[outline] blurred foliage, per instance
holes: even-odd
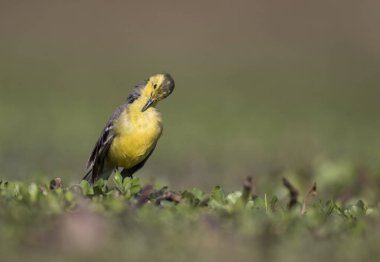
[[[86,181],[66,187],[59,177],[49,183],[43,179],[38,182],[0,181],[0,249],[3,261],[23,261],[27,259],[42,261],[78,261],[90,259],[94,261],[121,259],[132,261],[195,261],[228,260],[248,261],[257,260],[306,261],[320,261],[326,259],[330,261],[374,261],[380,258],[380,254],[376,244],[380,235],[380,210],[378,202],[371,200],[370,196],[348,195],[328,199],[324,197],[334,184],[325,174],[352,172],[345,163],[324,161],[318,164],[316,168],[318,175],[317,183],[309,189],[295,181],[293,177],[282,186],[279,180],[272,181],[279,188],[273,193],[260,193],[256,178],[248,177],[240,190],[228,193],[216,185],[209,193],[196,188],[180,191],[172,191],[167,187],[141,182],[139,178],[128,178],[124,179],[117,173],[109,181],[99,180],[92,186]],[[344,183],[337,186],[333,191],[349,189]],[[287,195],[296,192],[291,199]],[[350,181],[348,174],[344,179]]]
[[[259,173],[271,173],[278,169],[301,169],[309,166],[321,156],[338,161],[346,161],[378,171],[380,162],[379,88],[379,57],[378,3],[374,1],[302,3],[298,1],[291,5],[279,1],[275,3],[262,1],[206,2],[194,1],[180,4],[170,0],[157,3],[85,1],[66,3],[49,2],[36,0],[32,2],[0,3],[0,114],[0,155],[1,177],[12,180],[37,177],[41,174],[61,177],[65,180],[78,181],[83,175],[86,160],[106,121],[114,109],[125,100],[135,84],[153,73],[168,70],[176,80],[176,88],[172,96],[158,105],[163,114],[164,133],[155,152],[139,176],[154,177],[171,186],[186,188],[194,186],[207,190],[217,182],[227,189],[233,189],[244,176]]]

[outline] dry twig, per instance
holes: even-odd
[[[298,197],[299,193],[297,189],[284,177],[283,178],[283,182],[284,186],[288,189],[290,198],[288,205],[288,209],[292,209],[298,202]]]
[[[305,211],[306,213],[306,208],[307,200],[311,194],[312,197],[315,197],[317,194],[317,186],[316,182],[314,182],[309,190],[306,194],[304,198],[301,210],[301,215],[304,215]]]

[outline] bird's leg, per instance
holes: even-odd
[[[120,175],[124,178],[123,179],[127,177],[132,178],[133,178],[133,173],[135,172],[131,172],[131,169],[123,169],[120,174],[122,174]]]

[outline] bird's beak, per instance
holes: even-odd
[[[154,102],[155,101],[151,98],[153,97],[150,97],[146,104],[144,106],[141,111],[142,112],[146,111]]]

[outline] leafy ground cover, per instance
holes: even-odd
[[[166,187],[141,182],[138,178],[123,180],[118,173],[108,182],[100,180],[93,187],[84,181],[76,185],[67,186],[58,178],[51,181],[25,182],[0,181],[0,236],[2,261],[26,260],[31,261],[59,261],[91,259],[97,261],[126,259],[130,261],[211,261],[217,260],[226,261],[306,261],[336,260],[353,261],[374,261],[380,257],[377,244],[380,239],[379,206],[375,200],[371,203],[353,196],[345,199],[324,199],[320,195],[317,182],[304,189],[298,188],[287,178],[272,182],[281,186],[283,194],[257,194],[255,179],[248,177],[242,184],[241,188],[233,192],[227,193],[218,185],[208,193],[195,188],[190,190],[173,191]]]

